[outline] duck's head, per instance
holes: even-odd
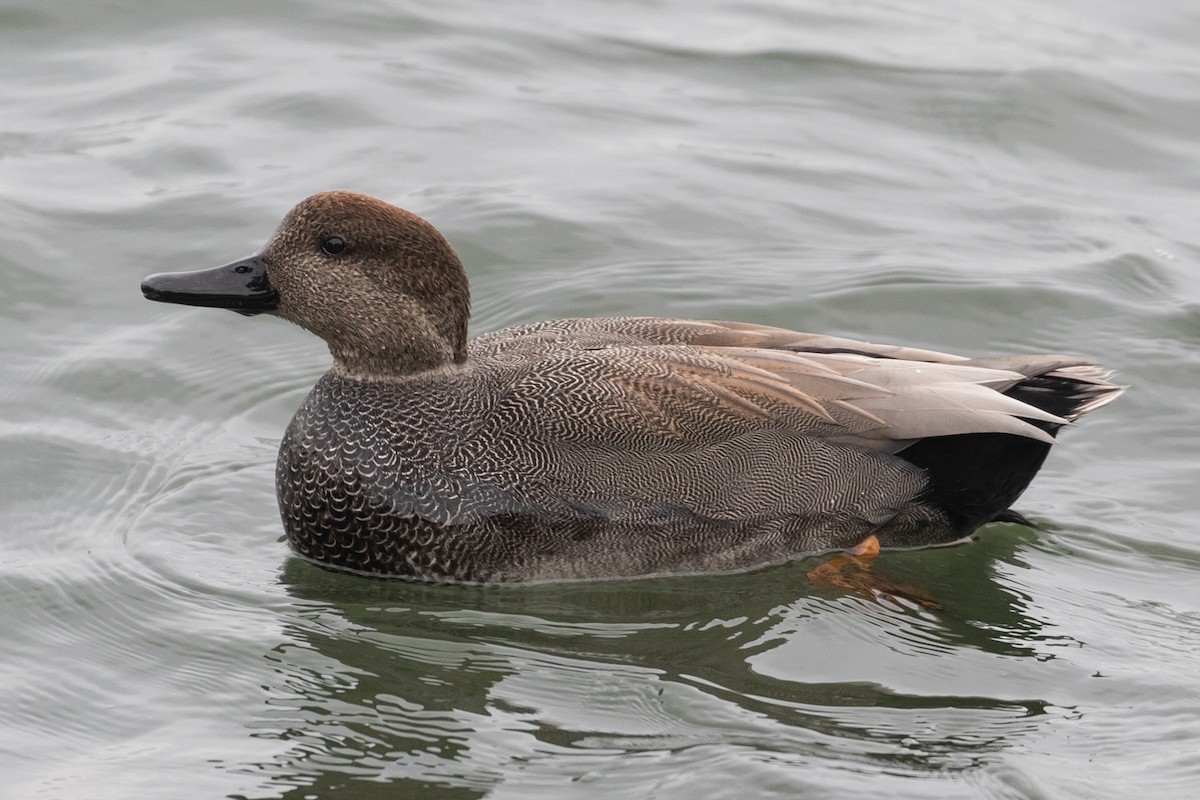
[[[142,292],[151,300],[231,309],[243,314],[270,313],[298,324],[326,340],[334,359],[334,369],[349,376],[368,379],[400,376],[465,360],[469,299],[468,283],[462,264],[444,237],[430,224],[412,213],[368,196],[347,192],[326,192],[309,197],[290,211],[261,253],[217,268],[193,272],[152,274],[142,282]]]

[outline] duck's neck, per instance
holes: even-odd
[[[334,362],[333,371],[345,377],[361,380],[388,380],[465,363],[467,357],[465,324],[447,327],[444,320],[435,320],[411,307],[405,310],[413,313],[394,314],[375,316],[369,313],[358,315],[353,324],[345,326],[327,341]]]
[[[448,352],[427,348],[409,349],[392,354],[386,350],[369,353],[359,351],[340,352],[331,345],[330,350],[333,357],[332,371],[342,377],[363,381],[394,380],[463,363],[449,357]]]

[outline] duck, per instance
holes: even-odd
[[[288,213],[260,252],[213,269],[149,275],[140,286],[148,300],[281,317],[324,339],[333,362],[299,407],[282,437],[274,476],[283,528],[294,553],[320,565],[365,575],[476,584],[597,579],[736,572],[837,551],[857,553],[952,544],[997,520],[1031,524],[1011,507],[1038,472],[1061,430],[1122,393],[1109,371],[1084,358],[1060,355],[960,356],[740,322],[647,317],[570,318],[536,322],[469,337],[470,295],[465,268],[446,238],[422,217],[381,200],[354,192],[332,191],[309,196]]]

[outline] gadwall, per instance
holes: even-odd
[[[468,340],[469,295],[464,266],[435,227],[410,212],[361,194],[330,192],[312,196],[291,210],[261,253],[216,269],[148,276],[141,287],[150,300],[272,314],[296,323],[327,341],[333,360],[286,428],[276,465],[277,495],[288,540],[298,554],[321,564],[376,575],[481,583],[733,571],[837,549],[905,548],[955,542],[994,520],[1024,521],[1011,507],[1042,464],[1061,427],[1118,396],[1109,373],[1082,358],[1054,355],[969,358],[743,323],[638,317],[565,319],[507,328]]]

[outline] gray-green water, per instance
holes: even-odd
[[[0,784],[11,798],[594,798],[850,797],[1185,798],[1200,784],[1199,280],[1200,14],[1193,2],[721,2],[686,0],[550,3],[80,2],[13,0],[0,11]],[[271,486],[275,446],[292,411],[328,361],[319,341],[279,321],[147,303],[137,289],[144,273],[216,265],[253,251],[294,201],[328,187],[371,192],[427,216],[456,244],[473,278],[476,332],[557,315],[654,314],[745,320],[971,354],[1065,350],[1099,358],[1135,388],[1069,432],[1019,506],[1048,530],[995,525],[966,547],[883,556],[878,571],[931,592],[942,608],[923,612],[809,584],[809,561],[736,576],[490,590],[377,582],[325,572],[288,556]]]

